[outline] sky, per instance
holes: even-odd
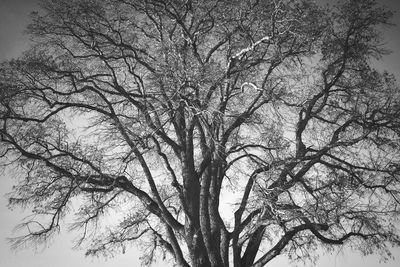
[[[139,266],[139,252],[132,248],[125,253],[111,259],[97,258],[84,258],[84,251],[78,250],[72,250],[74,236],[62,230],[60,235],[46,245],[44,249],[37,249],[30,247],[17,250],[11,250],[6,238],[14,236],[13,229],[27,213],[17,210],[11,211],[7,209],[7,199],[5,194],[11,190],[14,181],[6,175],[0,176],[0,266],[9,267],[48,267],[52,266],[63,267],[71,266],[102,267],[116,266],[121,267],[130,267]],[[29,37],[23,34],[24,30],[29,22],[29,13],[38,9],[37,0],[0,0],[0,61],[11,59],[19,56],[23,50],[29,48]],[[385,263],[379,262],[379,257],[373,256],[364,257],[357,252],[339,250],[331,255],[321,255],[320,260],[316,262],[316,266],[333,267],[392,267],[399,266],[400,260],[400,247],[392,250],[397,260]],[[400,83],[400,0],[378,0],[395,12],[393,23],[398,24],[385,32],[386,47],[394,52],[390,55],[383,57],[380,63],[375,66],[381,70],[386,69],[395,75]],[[289,266],[285,256],[274,259],[270,267]],[[170,264],[161,262],[153,266],[173,266]],[[328,0],[318,0],[326,2]]]

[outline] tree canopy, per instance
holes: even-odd
[[[374,69],[372,62],[387,52],[382,46],[382,28],[390,23],[391,13],[372,0],[341,1],[330,10],[308,0],[204,0],[42,0],[42,12],[34,14],[28,30],[35,44],[19,58],[0,64],[0,150],[3,166],[14,167],[18,182],[9,198],[9,205],[32,209],[32,215],[20,224],[22,235],[12,241],[15,246],[46,241],[64,225],[77,233],[76,245],[86,249],[86,254],[110,256],[136,243],[143,251],[143,264],[149,264],[164,255],[180,266],[263,266],[279,255],[286,255],[294,260],[313,257],[316,247],[351,246],[364,252],[390,256],[389,245],[400,245],[398,226],[400,197],[400,91],[393,76]],[[67,214],[73,223],[64,223]]]

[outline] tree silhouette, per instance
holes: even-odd
[[[371,0],[349,0],[330,10],[322,8],[310,1],[162,0],[43,0],[43,12],[34,14],[29,30],[35,44],[20,59],[2,63],[0,70],[0,138],[3,164],[16,168],[18,182],[10,196],[10,205],[32,208],[32,215],[20,225],[24,235],[14,239],[14,245],[45,241],[57,232],[66,214],[72,214],[73,222],[69,227],[78,232],[77,246],[87,248],[87,255],[111,255],[122,251],[133,242],[144,251],[143,263],[148,264],[161,255],[171,257],[178,266],[263,266],[282,253],[294,259],[312,257],[317,246],[329,248],[335,245],[353,246],[363,252],[390,256],[387,245],[399,245],[400,239],[395,223],[399,219],[400,181],[400,93],[393,76],[374,70],[370,63],[386,52],[381,45],[380,31],[389,21],[391,14]]]

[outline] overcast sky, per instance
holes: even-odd
[[[57,237],[42,250],[36,250],[32,248],[28,248],[15,251],[11,251],[5,238],[13,236],[13,228],[26,214],[17,210],[11,211],[6,208],[7,202],[5,194],[11,191],[13,181],[8,177],[0,176],[0,266],[9,267],[68,267],[72,266],[99,267],[107,267],[111,266],[126,267],[139,266],[139,253],[133,248],[124,254],[108,260],[87,258],[83,256],[84,252],[72,250],[72,236],[62,231],[61,235]],[[0,0],[0,61],[17,57],[29,46],[28,37],[22,34],[29,21],[29,13],[37,9],[37,0]],[[400,248],[392,250],[398,260],[385,263],[379,263],[379,258],[375,256],[364,257],[359,254],[346,251],[340,251],[330,255],[322,255],[316,266],[333,267],[339,266],[344,267],[398,267],[400,262]],[[386,69],[397,76],[398,82],[400,79],[400,0],[381,0],[381,2],[395,12],[394,22],[398,25],[388,30],[385,34],[387,42],[387,47],[394,52],[389,56],[385,56],[378,66],[379,69]],[[271,267],[289,266],[283,255],[273,261]],[[170,265],[160,263],[159,266],[166,266]]]

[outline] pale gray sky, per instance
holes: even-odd
[[[0,266],[9,267],[68,267],[72,266],[99,267],[107,267],[111,266],[126,267],[139,266],[139,254],[134,247],[127,250],[126,254],[119,255],[112,259],[94,258],[85,258],[82,251],[72,250],[72,242],[73,236],[63,231],[60,236],[56,237],[52,242],[48,244],[46,249],[37,251],[32,248],[21,249],[17,251],[11,251],[6,239],[8,237],[13,236],[13,228],[27,214],[17,210],[11,211],[6,208],[7,201],[5,194],[11,191],[13,182],[10,177],[0,176]],[[28,47],[28,37],[22,34],[29,20],[29,13],[37,8],[37,0],[0,0],[0,61],[17,57]],[[400,248],[393,249],[393,251],[398,260],[385,263],[379,263],[379,258],[375,256],[364,257],[357,253],[341,251],[332,255],[322,255],[315,266],[334,267],[398,267],[400,262]],[[393,51],[392,55],[384,57],[379,65],[379,69],[386,69],[395,74],[400,82],[400,0],[381,0],[381,2],[394,11],[396,11],[394,22],[399,25],[388,30],[385,35],[387,40],[387,47]],[[272,262],[271,267],[288,266],[288,262],[283,255]],[[172,266],[172,264],[160,263],[159,266]]]

